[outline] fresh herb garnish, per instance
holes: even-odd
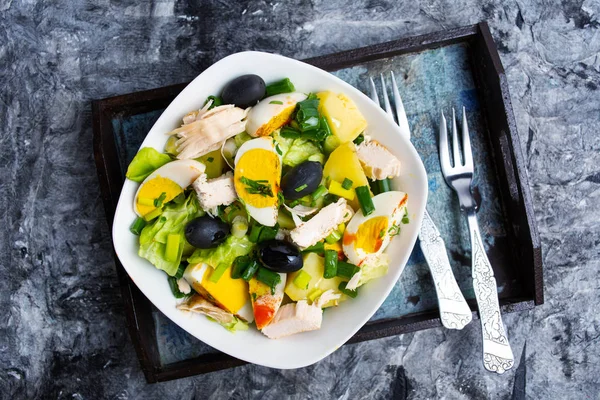
[[[212,157],[208,157],[207,160],[208,162],[212,163],[214,160],[214,158]]]
[[[385,233],[385,229],[382,229],[379,233],[379,238],[383,238]]]
[[[283,105],[283,102],[281,101],[273,100],[275,101],[270,101],[269,104],[272,104]]]
[[[410,222],[408,214],[408,212],[405,208],[405,212],[403,217],[401,221],[402,224],[408,224]]]
[[[388,230],[390,237],[396,236],[399,234],[401,229],[400,226],[396,225],[392,225]]]
[[[355,138],[353,142],[357,145],[361,144],[365,139],[363,134],[361,133],[360,135]]]
[[[162,192],[158,198],[154,200],[154,206],[157,207],[157,208],[162,206],[163,205],[163,201],[166,199],[166,192]]]
[[[276,143],[275,148],[276,150],[279,155],[283,155],[282,151],[278,143],[277,145]]]
[[[294,189],[296,192],[300,192],[305,189],[307,188],[307,184],[304,184]]]
[[[347,178],[345,178],[341,185],[343,189],[348,190],[352,187],[353,181]]]
[[[259,194],[263,196],[274,197],[270,183],[269,185],[267,180],[254,180],[244,177],[240,177],[240,181],[247,186],[246,191],[251,194]]]

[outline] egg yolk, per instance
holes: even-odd
[[[261,149],[251,149],[241,156],[235,168],[235,188],[238,195],[245,203],[258,208],[274,207],[278,201],[277,194],[279,190],[279,184],[281,172],[281,165],[279,157],[272,151]],[[271,189],[272,195],[257,193],[251,193],[254,189],[247,183],[242,182],[242,178],[256,182],[260,185],[266,185]]]
[[[361,224],[356,232],[354,241],[355,241],[354,247],[357,249],[361,249],[367,253],[373,253],[378,251],[381,247],[388,228],[388,217],[384,216],[378,216],[370,219]]]
[[[158,208],[154,206],[154,200],[159,199],[164,192],[165,195],[163,196],[162,205],[172,200],[181,193],[183,192],[183,189],[175,182],[170,179],[158,176],[145,183],[140,187],[136,201],[137,210],[140,215],[144,216]]]

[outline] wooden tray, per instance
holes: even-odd
[[[441,178],[437,156],[436,135],[440,109],[465,105],[468,111],[476,168],[476,191],[482,198],[482,207],[478,215],[487,250],[497,278],[502,312],[510,312],[528,309],[543,303],[542,257],[525,169],[504,71],[486,23],[404,39],[305,60],[309,63],[333,73],[366,92],[366,77],[395,70],[412,130],[414,144],[427,167],[430,190],[429,209],[447,243],[453,269],[475,315],[476,310],[470,276],[470,248],[466,226],[459,215],[457,201]],[[186,333],[161,314],[138,289],[115,257],[116,268],[122,290],[129,330],[147,382],[163,381],[238,366],[244,362],[210,348]],[[107,219],[111,226],[127,166],[151,126],[187,83],[93,101],[94,153]],[[428,328],[441,326],[434,290],[422,255],[417,245],[401,279],[380,310],[348,343],[359,342]]]

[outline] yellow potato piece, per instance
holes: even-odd
[[[319,108],[319,112],[326,118],[332,132],[339,139],[341,143],[351,142],[366,128],[367,122],[354,103],[342,93],[338,94],[328,91],[316,93],[320,101]]]
[[[359,160],[353,143],[349,142],[341,145],[333,151],[325,164],[323,173],[326,179],[341,182],[343,182],[346,177],[352,181],[352,186],[350,190],[354,191],[356,187],[368,185],[367,179]],[[348,202],[355,210],[359,207],[357,198],[354,198]]]
[[[314,253],[308,253],[304,258],[304,264],[301,270],[291,273],[288,276],[285,292],[293,301],[306,300],[312,294],[317,294],[315,297],[330,289],[339,292],[338,287],[343,280],[339,277],[335,277],[330,279],[323,278],[324,268],[324,258]],[[298,288],[293,282],[296,277],[302,270],[310,275],[311,279],[306,289]],[[335,301],[329,301],[324,307],[330,307],[336,305]],[[339,301],[343,301],[348,298],[343,294]]]
[[[221,154],[220,148],[208,153],[196,159],[198,161],[202,163],[206,166],[205,172],[208,179],[216,178],[220,176],[229,169],[226,163]]]
[[[209,266],[203,274],[202,282],[193,284],[193,289],[208,299],[218,304],[231,313],[236,314],[249,300],[248,284],[242,279],[235,279],[231,278],[231,267],[225,271],[216,284],[209,280],[210,276],[214,269]],[[196,267],[200,268],[202,264],[200,264]]]

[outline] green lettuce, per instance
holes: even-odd
[[[239,318],[235,316],[233,316],[233,321],[228,323],[221,322],[214,319],[209,316],[205,316],[211,321],[219,324],[229,331],[231,332],[242,331],[248,330],[248,324]]]
[[[236,257],[250,254],[255,244],[251,242],[246,235],[238,238],[231,234],[222,244],[215,248],[209,249],[196,249],[192,255],[187,260],[190,265],[201,263],[205,263],[214,268],[216,268],[219,264],[224,263],[231,266]]]
[[[148,260],[157,268],[165,271],[168,275],[173,276],[176,274],[180,263],[185,243],[184,230],[186,224],[193,219],[203,215],[204,213],[200,207],[194,193],[192,191],[180,205],[172,201],[165,206],[162,214],[149,224],[144,227],[140,235],[140,246],[138,252],[139,256]],[[180,235],[178,256],[174,261],[169,261],[164,258],[168,234],[176,234]]]
[[[383,276],[388,273],[389,261],[389,257],[386,253],[382,253],[380,256],[373,259],[369,261],[364,263],[361,267],[361,274],[357,288],[358,287],[363,285],[369,281]]]
[[[325,158],[323,154],[315,143],[309,140],[301,138],[294,139],[281,137],[278,130],[273,135],[273,136],[277,143],[282,154],[283,164],[288,166],[293,167],[307,160],[323,163]]]
[[[126,176],[129,179],[137,182],[141,182],[153,172],[165,164],[171,161],[170,156],[159,152],[153,148],[149,147],[146,147],[139,150],[130,164],[127,169]]]

